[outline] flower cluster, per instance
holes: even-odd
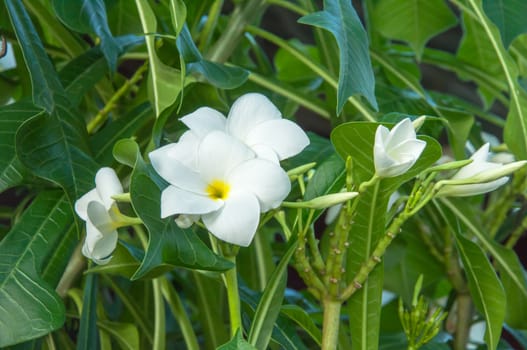
[[[180,138],[178,142],[166,145],[150,153],[149,157],[154,168],[169,184],[161,195],[161,214],[163,218],[179,214],[177,221],[182,227],[200,219],[210,232],[221,240],[241,246],[249,246],[257,229],[261,213],[279,206],[290,191],[290,181],[286,173],[280,166],[279,161],[297,154],[308,145],[309,141],[303,130],[293,122],[283,119],[278,109],[264,95],[253,93],[244,95],[235,101],[227,117],[214,109],[203,107],[180,119],[189,129]]]

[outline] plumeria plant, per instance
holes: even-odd
[[[527,30],[523,18],[527,5],[505,0],[353,0],[202,0],[4,0],[0,8],[0,348],[17,349],[464,349],[527,349],[526,215],[527,211]]]

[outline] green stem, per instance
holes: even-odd
[[[243,333],[241,318],[241,310],[239,293],[238,286],[237,276],[236,261],[236,256],[224,256],[229,260],[234,263],[234,267],[224,273],[225,279],[224,278],[227,291],[228,303],[230,319],[231,333],[231,337],[235,336],[238,329]]]
[[[199,49],[202,53],[208,45],[212,36],[213,30],[217,23],[219,17],[221,13],[221,10],[223,6],[223,0],[215,0],[211,6],[210,5],[210,10],[207,17],[207,20],[200,34]]]
[[[189,318],[182,302],[178,294],[173,287],[165,277],[160,277],[161,289],[162,293],[170,308],[174,317],[178,323],[182,332],[184,340],[185,338],[186,349],[191,350],[199,350],[199,344],[197,340],[196,335],[193,329],[192,324]]]
[[[153,350],[166,350],[166,338],[165,307],[163,299],[161,282],[161,278],[157,278],[152,280],[153,293],[154,299],[154,309],[155,313],[154,320],[154,335]]]
[[[81,252],[81,248],[83,244],[81,241],[76,247],[56,288],[56,292],[61,298],[65,298],[68,292],[75,281],[82,272],[86,266],[86,260]]]
[[[145,62],[134,74],[130,79],[125,81],[125,82],[114,94],[106,104],[92,120],[88,123],[87,128],[88,133],[90,134],[94,132],[106,121],[106,117],[110,112],[116,105],[119,99],[123,97],[124,94],[142,78],[144,72],[146,72],[148,68],[148,62]]]
[[[263,13],[266,6],[266,0],[249,0],[244,8],[237,7],[231,15],[230,19],[221,36],[216,42],[206,56],[207,59],[216,62],[222,63],[228,60],[228,59],[237,46],[247,25],[252,22],[255,18]]]
[[[289,10],[296,13],[301,16],[309,15],[309,11],[306,10],[299,6],[295,5],[295,4],[288,1],[282,0],[267,0],[268,4],[272,5],[276,5]]]
[[[362,265],[352,281],[340,295],[340,300],[344,301],[350,298],[356,291],[360,289],[366,280],[369,274],[381,260],[382,257],[388,247],[399,232],[402,225],[409,217],[407,213],[403,211],[401,214],[394,219],[386,231],[385,235],[380,239],[368,260]]]
[[[335,89],[338,89],[338,80],[331,75],[326,69],[320,66],[303,53],[291,45],[285,40],[269,32],[254,26],[248,26],[247,31],[255,35],[263,38],[269,41],[288,52],[314,72]],[[361,102],[355,97],[352,96],[347,99],[364,117],[366,119],[370,121],[376,121],[374,114]]]
[[[323,322],[322,345],[322,350],[333,350],[337,348],[340,322],[340,311],[342,305],[340,301],[336,301],[331,299],[325,299],[323,303]]]

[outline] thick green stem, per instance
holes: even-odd
[[[323,323],[322,346],[322,350],[333,350],[337,348],[340,322],[340,312],[342,304],[338,301],[328,298],[323,301]]]
[[[153,291],[154,299],[154,308],[155,312],[154,321],[154,329],[153,350],[164,350],[166,347],[166,337],[165,314],[165,307],[163,298],[162,293],[160,277],[152,280]]]
[[[61,298],[65,298],[68,292],[75,281],[79,277],[86,266],[86,260],[81,252],[81,248],[83,243],[79,243],[72,255],[56,288],[56,292]]]
[[[224,273],[225,279],[225,283],[227,291],[228,303],[230,319],[231,331],[231,337],[235,336],[238,329],[243,333],[241,318],[241,313],[240,300],[238,288],[237,274],[236,263],[236,256],[226,256],[227,259],[234,263],[234,267]]]
[[[458,294],[456,298],[457,306],[457,317],[455,334],[454,341],[454,350],[465,350],[468,341],[472,315],[472,303],[470,294],[467,292]]]

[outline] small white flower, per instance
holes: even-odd
[[[403,174],[413,166],[425,148],[426,142],[417,139],[412,123],[408,117],[393,127],[391,131],[380,124],[376,130],[374,148],[374,161],[376,173],[379,177],[394,177]]]
[[[83,255],[92,260],[98,264],[104,264],[108,263],[115,248],[117,243],[118,235],[115,227],[113,224],[114,220],[110,214],[113,209],[116,205],[112,196],[123,193],[123,188],[114,170],[106,167],[100,169],[97,173],[95,179],[96,187],[76,201],[75,208],[76,212],[82,220],[86,221],[86,238],[82,250]]]
[[[236,138],[251,148],[259,158],[263,158],[276,162],[293,156],[301,152],[309,143],[309,139],[303,130],[295,123],[282,117],[280,112],[268,98],[261,94],[255,93],[249,93],[238,98],[231,108],[227,118],[217,111],[207,107],[203,107],[180,119],[192,131],[194,136],[201,138],[213,130],[223,131]]]
[[[196,151],[189,142],[189,152],[196,152],[196,158],[194,162],[186,164],[179,160],[179,156],[170,152],[177,146],[161,148],[149,154],[153,167],[170,184],[161,194],[161,217],[164,218],[172,215],[183,214],[182,224],[187,225],[186,219],[196,219],[191,215],[199,215],[210,232],[221,240],[242,246],[248,246],[256,231],[261,213],[277,207],[285,198],[290,190],[290,182],[286,173],[279,165],[264,159],[256,158],[254,152],[240,141],[221,131],[211,131],[200,141]],[[178,153],[186,151],[181,143],[178,147]]]
[[[481,194],[492,191],[506,183],[508,179],[507,175],[513,172],[524,165],[525,161],[514,162],[506,165],[487,161],[489,154],[489,143],[486,143],[471,156],[472,162],[461,168],[451,179],[442,181],[442,185],[437,196],[469,196]],[[464,180],[470,181],[471,179],[481,183],[465,184],[456,184],[454,183]],[[454,182],[449,185],[449,181]]]

